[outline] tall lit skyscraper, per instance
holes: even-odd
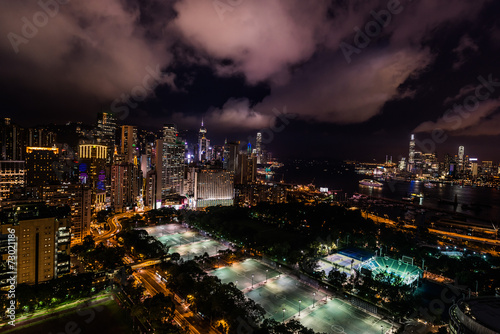
[[[161,190],[162,198],[171,193],[181,193],[183,180],[184,170],[185,147],[185,143],[178,137],[178,133],[175,124],[166,124],[163,128],[163,135],[161,157],[161,184],[162,188]]]
[[[408,166],[408,170],[411,171],[414,169],[415,161],[415,139],[414,134],[411,134],[411,138],[409,146],[409,153]]]
[[[110,163],[112,162],[114,150],[116,131],[117,127],[116,118],[114,114],[109,112],[102,112],[98,114],[97,121],[97,136],[99,139],[101,144],[107,146],[107,162]]]
[[[204,128],[204,124],[203,119],[201,125],[199,132],[198,139],[198,161],[203,163],[206,159],[206,157],[208,146],[206,135],[207,131],[205,127]]]
[[[464,146],[459,146],[458,153],[458,157],[459,171],[463,171],[464,169],[464,156],[465,151],[464,150]]]
[[[258,132],[256,138],[256,148],[257,160],[257,164],[261,164],[262,162],[262,133],[260,132]]]

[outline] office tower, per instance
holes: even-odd
[[[4,200],[9,198],[9,193],[12,188],[19,188],[24,186],[25,182],[25,161],[15,161],[9,160],[7,161],[0,161],[0,200]]]
[[[459,170],[462,171],[464,170],[464,165],[465,167],[464,160],[464,146],[459,146],[458,153],[458,160]]]
[[[257,164],[261,164],[262,162],[262,133],[260,132],[258,132],[256,138],[256,150],[257,160]]]
[[[26,147],[26,154],[25,164],[26,170],[26,182],[27,186],[41,186],[45,184],[52,184],[57,182],[56,170],[53,165],[57,163],[59,150],[54,147]]]
[[[236,184],[250,184],[256,182],[257,166],[257,158],[253,154],[243,153],[244,154],[239,154],[238,159],[238,169],[236,170],[235,181]]]
[[[206,157],[207,149],[208,148],[206,135],[207,131],[205,127],[204,128],[204,124],[203,119],[201,125],[199,132],[198,139],[198,153],[197,157],[199,162],[204,162],[206,161]]]
[[[415,166],[415,160],[414,162],[415,156],[415,141],[414,134],[411,134],[411,138],[409,146],[409,152],[408,167],[408,171],[412,172]]]
[[[121,135],[121,148],[120,152],[124,158],[124,162],[133,164],[137,165],[138,163],[139,150],[137,136],[137,130],[135,126],[122,125],[121,130],[122,130]]]
[[[398,169],[401,171],[405,171],[407,168],[407,164],[405,156],[404,158],[403,156],[399,162],[398,167]]]
[[[8,233],[14,230],[14,234],[17,238],[17,284],[36,284],[48,281],[68,273],[70,269],[70,224],[65,210],[49,207],[41,203],[32,203],[34,204],[15,205],[0,212],[2,241],[7,240]],[[8,255],[5,251],[8,247],[0,247],[4,250],[1,259],[6,260]],[[2,279],[2,286],[6,282]]]
[[[10,118],[4,118],[2,123],[0,125],[0,158],[3,160],[24,160],[24,150],[23,129],[16,125],[12,123]]]
[[[111,205],[116,212],[123,212],[128,207],[133,207],[139,195],[140,185],[139,170],[136,165],[124,163],[122,164],[115,164],[111,166]]]
[[[239,148],[240,142],[231,142],[227,143],[227,141],[224,146],[224,155],[223,168],[234,173],[239,169],[239,159],[238,161],[239,153]]]
[[[116,137],[116,133],[117,127],[116,118],[114,114],[109,112],[102,112],[98,114],[96,132],[101,144],[107,146],[107,163],[112,163],[113,156]]]
[[[85,237],[90,234],[90,227],[92,211],[91,212],[92,200],[92,193],[90,188],[84,185],[78,184],[62,184],[60,185],[46,185],[41,187],[40,192],[40,197],[47,205],[60,206],[68,206],[70,209],[70,213],[68,217],[70,221],[71,233],[71,244],[81,243]]]
[[[161,163],[158,165],[161,166],[161,199],[170,194],[175,193],[180,194],[182,191],[182,187],[184,175],[184,169],[185,165],[184,161],[185,153],[185,143],[178,138],[178,133],[175,124],[166,124],[163,128],[163,139],[161,142]]]
[[[79,178],[81,183],[89,185],[93,192],[97,194],[97,190],[104,191],[106,190],[106,174],[107,148],[105,145],[87,144],[81,144],[79,147],[79,171],[80,173]]]
[[[232,172],[219,169],[204,169],[194,173],[195,180],[194,195],[190,205],[196,208],[203,208],[216,205],[229,206],[233,205],[234,201],[234,176]]]
[[[470,164],[470,168],[471,172],[473,178],[476,178],[478,175],[478,159],[476,158],[470,158],[469,160]]]

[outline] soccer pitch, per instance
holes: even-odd
[[[267,317],[280,321],[296,318],[304,325],[318,332],[331,333],[362,334],[374,334],[385,333],[390,329],[390,325],[369,314],[359,310],[347,303],[337,299],[326,298],[325,294],[289,276],[281,274],[277,271],[253,259],[244,260],[246,261],[212,271],[211,274],[217,276],[224,283],[234,283],[246,296],[262,306],[267,313]],[[252,274],[254,274],[254,287],[252,290]],[[266,268],[268,278],[265,284]]]

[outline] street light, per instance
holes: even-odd
[[[284,307],[283,310],[283,322],[284,324],[285,315],[285,311],[286,311]]]
[[[315,306],[315,300],[316,292],[314,292],[313,295],[314,296],[313,301],[313,309]]]
[[[265,283],[267,283],[268,271],[268,269],[266,269],[266,279]]]
[[[236,280],[235,283],[236,288],[237,288],[238,282],[238,280]]]
[[[252,279],[252,289],[254,285],[254,274],[251,275]]]
[[[299,316],[300,318],[301,304],[301,300],[299,300]]]

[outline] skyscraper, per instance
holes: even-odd
[[[260,132],[258,132],[256,138],[256,148],[257,160],[257,164],[261,164],[262,162],[262,133]]]
[[[415,165],[415,139],[414,134],[411,134],[411,138],[409,146],[409,152],[408,167],[408,171],[410,171],[410,172],[414,169]]]
[[[458,157],[459,171],[463,171],[464,169],[464,146],[459,146],[458,151]]]
[[[123,125],[121,128],[122,131],[121,136],[121,153],[124,157],[124,161],[127,163],[138,164],[137,159],[139,155],[139,150],[137,138],[137,129],[135,126]]]
[[[22,160],[25,154],[24,150],[23,129],[16,125],[12,123],[10,118],[4,118],[2,124],[0,124],[0,159],[5,160]]]
[[[184,173],[185,143],[179,139],[177,129],[174,124],[165,124],[163,128],[163,139],[161,142],[161,179],[162,191],[161,189],[162,198],[169,194],[176,193],[181,193]]]
[[[59,151],[58,148],[42,147],[26,147],[26,181],[28,186],[40,186],[56,182],[57,180],[55,169],[53,165],[57,160]]]
[[[98,114],[97,121],[97,125],[96,130],[98,139],[99,139],[101,144],[107,146],[107,163],[111,163],[113,158],[117,125],[116,118],[114,114],[109,112],[102,112]]]
[[[15,205],[9,209],[4,209],[1,213],[1,234],[5,236],[13,229],[17,239],[17,283],[36,284],[50,280],[69,272],[70,266],[70,235],[69,220],[64,212],[44,205],[40,203],[35,204]],[[7,253],[3,253],[1,258],[6,258]],[[7,247],[0,247],[0,249],[7,251]],[[8,240],[2,237],[0,240]]]
[[[239,150],[240,142],[226,142],[224,146],[224,153],[223,168],[234,173],[238,170],[239,162],[238,158],[239,154]]]
[[[201,126],[199,131],[198,140],[198,161],[203,163],[206,159],[206,157],[208,146],[206,135],[207,131],[205,127],[204,128],[204,123],[202,119]]]
[[[71,235],[71,243],[79,243],[83,241],[84,237],[90,234],[91,211],[92,201],[92,193],[90,188],[84,185],[78,184],[62,184],[60,185],[45,185],[40,188],[40,196],[47,205],[62,206],[67,205],[70,209],[70,213],[68,217],[70,219]]]

